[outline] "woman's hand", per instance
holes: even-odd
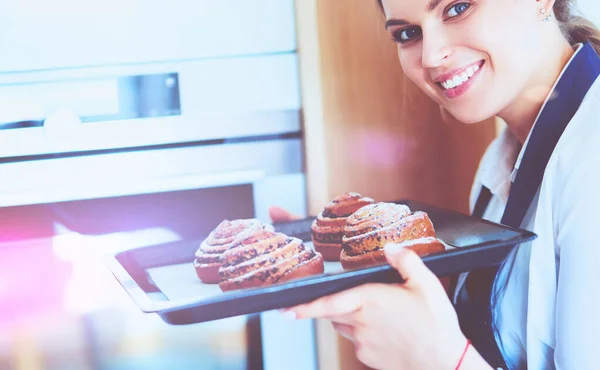
[[[439,279],[430,271],[413,251],[393,245],[387,245],[385,251],[388,262],[399,271],[406,281],[404,284],[371,284],[352,289],[286,310],[289,315],[299,318],[319,318],[332,320],[335,328],[340,334],[354,342],[357,358],[367,366],[379,369],[454,369],[458,363],[465,348],[467,341],[460,329],[455,311]]]
[[[273,206],[269,208],[269,216],[271,220],[273,223],[291,221],[295,220],[300,219],[300,217],[291,213],[288,211],[280,207],[276,206]]]

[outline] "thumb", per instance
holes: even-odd
[[[439,280],[427,267],[422,260],[412,249],[396,244],[387,244],[384,249],[385,255],[388,262],[391,266],[395,268],[406,282],[405,286],[412,288],[423,289],[427,289],[433,284],[439,284]]]
[[[280,207],[276,206],[273,206],[268,209],[270,219],[274,222],[285,222],[300,219],[300,217],[291,213],[288,211]]]

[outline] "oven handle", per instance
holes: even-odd
[[[12,206],[38,204],[77,200],[156,193],[163,192],[189,190],[248,184],[252,184],[266,177],[265,170],[255,169],[218,172],[207,174],[193,174],[140,179],[133,180],[130,178],[113,181],[105,180],[101,182],[96,182],[97,187],[90,184],[83,186],[79,182],[76,187],[68,187],[59,186],[50,188],[42,187],[34,189],[12,191],[0,191],[0,206]]]

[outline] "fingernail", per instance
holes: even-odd
[[[405,248],[404,246],[398,244],[392,243],[387,243],[384,247],[385,252],[394,254],[399,252]]]
[[[280,309],[281,314],[284,319],[292,321],[298,318],[295,312],[293,311],[283,311],[283,313]]]

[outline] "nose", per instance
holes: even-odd
[[[427,36],[423,32],[422,45],[422,66],[425,68],[432,68],[439,67],[446,59],[452,55],[453,50],[448,44],[448,43],[442,32],[438,32]]]

